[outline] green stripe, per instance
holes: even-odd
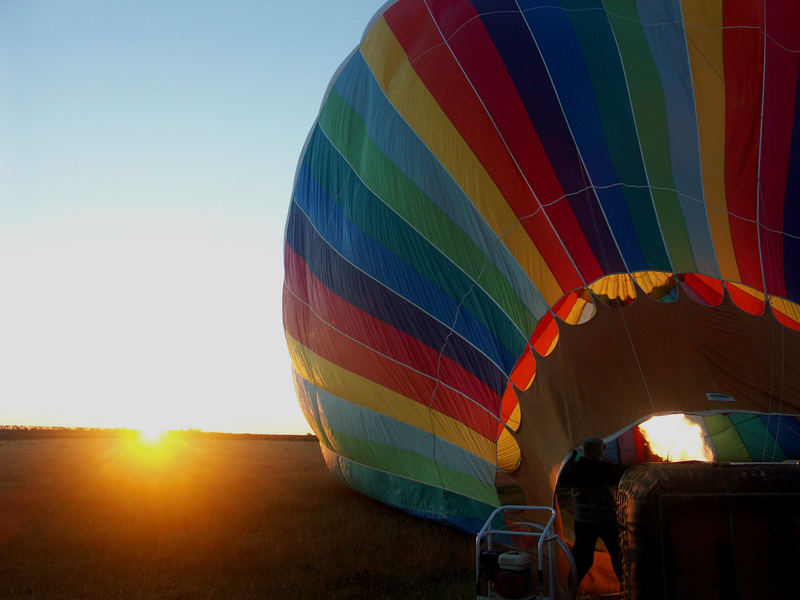
[[[375,469],[353,461],[336,453],[328,448],[321,446],[323,456],[331,472],[347,485],[364,494],[385,503],[411,511],[424,513],[428,516],[443,518],[453,521],[472,521],[470,529],[476,532],[499,503],[496,493],[492,502],[485,503],[443,490],[439,487],[410,480],[382,470]]]
[[[650,185],[660,189],[651,191],[664,238],[674,270],[681,272],[694,272],[696,267],[672,173],[666,110],[661,80],[636,8],[634,0],[604,0],[610,23],[616,38],[625,71],[637,129]]]
[[[510,370],[513,364],[506,363],[521,354],[527,341],[502,309],[494,302],[461,270],[443,255],[432,248],[431,244],[364,186],[320,129],[316,129],[309,144],[306,160],[313,175],[331,198],[340,206],[346,218],[379,244],[399,257],[423,277],[432,282],[453,299],[452,323],[444,323],[457,329],[455,307],[460,305],[483,325],[485,340],[471,339],[471,343],[485,351],[493,345],[503,347],[505,351],[496,353],[495,361],[501,369]]]
[[[599,0],[588,4],[585,0],[561,0],[577,36],[591,80],[607,147],[618,181],[624,184],[621,189],[640,247],[649,269],[671,271],[671,266],[663,244],[660,228],[655,213],[638,147],[635,125],[630,110],[630,104],[624,71],[621,66],[617,47],[605,13]]]
[[[466,234],[437,206],[395,165],[386,157],[368,136],[365,122],[344,100],[336,90],[332,88],[320,118],[320,127],[374,194],[390,207],[480,285],[496,302],[526,336],[535,328],[536,320],[517,296],[507,280]],[[391,249],[410,263],[408,250],[404,248]],[[435,276],[430,280],[439,282]]]
[[[411,480],[446,489],[482,502],[490,504],[496,501],[497,495],[495,487],[445,465],[438,463],[426,456],[407,450],[367,440],[326,428],[325,438],[333,451],[344,457],[369,467],[392,473]]]
[[[718,460],[722,462],[746,462],[751,461],[751,457],[736,428],[731,421],[728,415],[722,414],[717,414],[704,417],[706,428],[716,452]]]
[[[753,461],[784,461],[786,457],[783,451],[758,414],[736,413],[731,413],[729,417],[750,455]]]

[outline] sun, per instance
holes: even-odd
[[[147,427],[142,427],[139,431],[139,437],[140,441],[146,444],[156,444],[163,440],[167,433],[166,429],[156,426],[149,426]]]

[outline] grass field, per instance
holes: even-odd
[[[220,598],[299,599],[449,599],[474,598],[474,538],[466,533],[385,507],[342,486],[326,471],[317,442],[226,439],[168,439],[151,447],[129,438],[0,440],[0,598],[49,599],[191,599]]]

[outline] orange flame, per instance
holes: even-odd
[[[693,460],[711,462],[715,459],[713,450],[706,440],[705,432],[699,417],[691,415],[671,414],[652,417],[638,426],[646,440],[652,452],[667,461],[674,462]]]

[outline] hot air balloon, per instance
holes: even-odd
[[[327,466],[346,485],[391,505],[475,532],[500,501],[496,481],[499,472],[515,478],[528,503],[550,505],[563,459],[586,435],[602,435],[619,455],[636,448],[634,427],[655,414],[690,413],[711,439],[718,460],[777,460],[800,457],[800,149],[800,4],[792,0],[705,2],[698,0],[401,0],[387,3],[370,22],[359,44],[334,75],[299,161],[286,230],[284,320],[299,402],[320,443]]]

